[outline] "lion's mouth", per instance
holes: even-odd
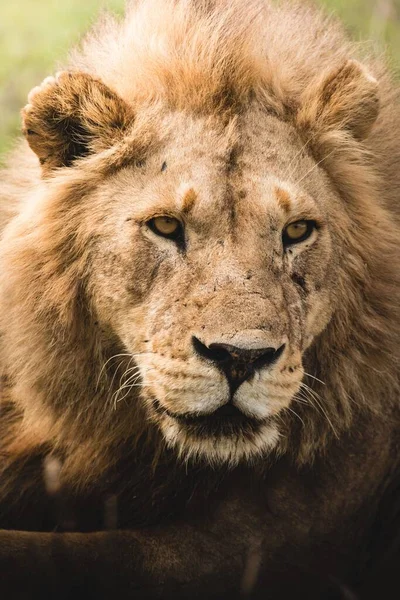
[[[232,404],[228,403],[219,408],[214,412],[206,414],[195,414],[191,413],[179,414],[173,412],[161,406],[162,405],[155,399],[154,406],[157,413],[165,414],[174,419],[191,432],[204,437],[220,437],[231,436],[237,434],[254,434],[270,419],[258,419],[250,417],[245,414]]]

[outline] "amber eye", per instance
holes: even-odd
[[[309,237],[314,230],[316,225],[315,221],[302,220],[295,222],[290,224],[284,229],[282,238],[284,246],[286,246],[304,241]]]
[[[182,236],[182,226],[179,220],[173,217],[165,216],[158,216],[160,217],[155,217],[146,222],[148,226],[155,234],[171,239],[176,240]]]

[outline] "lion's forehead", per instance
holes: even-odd
[[[113,203],[118,202],[139,217],[148,218],[152,211],[180,214],[184,213],[186,221],[203,228],[232,228],[230,221],[234,216],[236,225],[243,227],[277,225],[302,211],[306,203],[308,210],[313,210],[313,171],[304,179],[305,174],[311,170],[314,163],[306,151],[303,142],[291,126],[272,117],[252,110],[242,117],[226,124],[207,118],[195,118],[189,115],[172,115],[168,127],[165,120],[160,125],[170,132],[159,149],[149,157],[144,166],[126,169],[105,183],[104,188],[113,191]],[[317,204],[321,205],[321,199],[319,195]]]
[[[314,164],[307,150],[307,145],[296,129],[291,124],[283,122],[256,105],[243,112],[240,116],[236,115],[228,122],[206,118],[195,118],[185,113],[165,118],[161,125],[172,132],[165,137],[164,151],[171,160],[171,166],[175,162],[181,170],[190,173],[197,173],[198,169],[205,168],[216,173],[221,177],[237,173],[254,178],[261,177],[267,174],[292,181],[305,170]],[[167,126],[169,119],[173,120]]]

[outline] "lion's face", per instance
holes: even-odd
[[[97,194],[91,219],[98,212],[99,233],[94,259],[91,285],[94,305],[100,321],[116,332],[131,360],[115,402],[128,400],[130,390],[141,384],[141,396],[151,420],[157,423],[169,445],[176,447],[180,454],[204,457],[209,461],[234,463],[269,451],[279,443],[279,421],[284,411],[296,410],[295,399],[304,375],[303,354],[330,319],[334,301],[331,292],[341,247],[333,249],[337,202],[326,178],[307,154],[293,128],[256,111],[226,130],[209,120],[173,117],[173,134],[163,149],[142,165],[123,170],[102,185]],[[235,133],[240,126],[241,146],[235,143]]]
[[[337,35],[325,35],[325,25],[309,26],[312,36],[290,49],[283,31],[269,15],[223,5],[209,18],[185,1],[167,28],[149,2],[133,28],[123,26],[111,47],[108,29],[86,41],[84,55],[76,54],[71,67],[33,89],[22,112],[24,134],[35,157],[35,176],[24,181],[27,161],[18,169],[20,211],[1,236],[1,331],[8,378],[19,383],[14,395],[23,409],[27,431],[39,422],[43,443],[57,438],[59,446],[92,447],[97,454],[112,452],[126,439],[138,444],[149,427],[143,412],[179,455],[230,464],[280,450],[307,462],[328,442],[327,421],[334,433],[350,426],[353,409],[351,389],[360,385],[351,363],[362,358],[364,339],[371,330],[369,351],[376,353],[388,324],[372,326],[394,301],[371,294],[377,271],[389,279],[384,263],[392,246],[384,240],[392,227],[376,199],[382,185],[373,168],[375,157],[368,149],[383,143],[383,129],[372,132],[379,114],[381,89],[388,94],[367,67],[347,56],[347,48],[332,51]],[[304,384],[317,375],[328,381],[318,411],[301,405]],[[357,338],[359,344],[347,365],[341,355]],[[369,298],[370,314],[359,320],[352,318]],[[395,159],[380,150],[375,155],[390,165]]]

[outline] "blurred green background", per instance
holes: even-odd
[[[65,59],[69,47],[76,42],[102,9],[106,8],[119,13],[123,11],[124,0],[0,0],[0,162],[12,144],[19,130],[19,110],[26,102],[27,93],[45,77],[55,71],[57,62]],[[387,50],[394,69],[400,73],[400,0],[315,0],[341,17],[354,39],[359,40],[370,40]]]

